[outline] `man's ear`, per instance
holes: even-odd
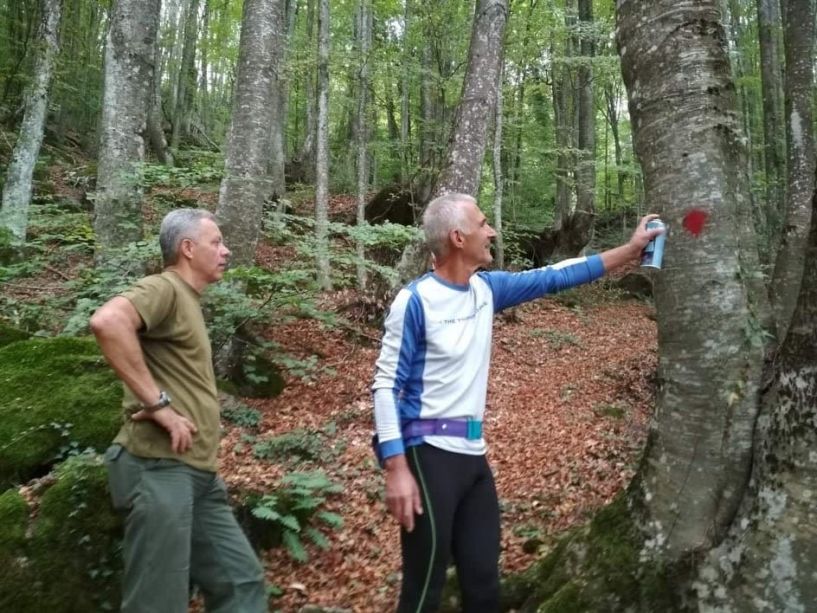
[[[452,229],[449,233],[449,239],[454,247],[458,248],[462,248],[464,241],[464,237],[462,233],[459,229]]]
[[[194,242],[190,239],[186,238],[181,241],[179,249],[179,255],[189,260],[192,259],[193,255],[192,251],[194,247]]]

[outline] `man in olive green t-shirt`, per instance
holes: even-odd
[[[123,612],[187,613],[191,583],[201,588],[208,611],[260,613],[267,610],[262,567],[232,514],[223,480],[217,476],[216,460],[219,442],[219,407],[209,341],[200,306],[200,292],[222,277],[229,254],[212,214],[200,209],[174,209],[161,223],[160,242],[165,268],[163,273],[146,277],[98,309],[89,323],[103,354],[124,384],[124,424],[105,455],[113,505],[125,513]]]

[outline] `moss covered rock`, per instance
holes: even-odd
[[[0,348],[11,343],[27,339],[31,336],[26,332],[15,327],[0,319]]]
[[[35,519],[29,519],[27,507],[23,501],[22,516],[19,501],[7,492],[0,499],[0,522],[12,515],[17,527],[30,525],[29,534],[20,539],[16,530],[5,548],[0,543],[0,558],[7,554],[0,575],[0,610],[22,613],[48,611],[52,613],[76,613],[94,611],[117,610],[120,597],[122,520],[110,506],[105,470],[99,454],[83,454],[68,459],[56,469],[54,482],[41,497]]]
[[[100,354],[93,340],[74,338],[31,339],[0,347],[0,388],[4,391],[0,398],[0,491],[10,485],[47,472],[54,463],[71,452],[88,448],[100,450],[107,446],[117,431],[120,421],[121,385]]]

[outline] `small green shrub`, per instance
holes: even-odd
[[[291,473],[284,476],[279,487],[271,494],[249,494],[239,510],[239,515],[253,542],[260,548],[266,549],[284,544],[292,558],[303,563],[309,559],[303,541],[308,540],[323,550],[329,548],[329,541],[321,528],[338,529],[344,524],[340,515],[320,509],[326,502],[327,496],[342,493],[341,486],[331,483],[323,471],[302,473]]]
[[[320,431],[299,428],[286,433],[269,438],[255,444],[253,450],[255,456],[265,460],[290,462],[300,460],[318,462],[326,458],[330,452],[327,447],[324,436]]]
[[[228,408],[224,408],[221,413],[222,417],[231,423],[237,426],[247,428],[256,429],[260,424],[262,417],[261,413],[257,410],[243,405],[238,405]]]

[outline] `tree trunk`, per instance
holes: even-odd
[[[432,193],[432,198],[452,192],[458,192],[473,195],[477,194],[487,140],[487,131],[500,81],[503,36],[508,12],[507,0],[477,0],[469,51],[468,62],[464,79],[461,99],[457,109],[452,133],[448,143],[447,153],[441,176]],[[401,284],[423,272],[428,256],[425,247],[420,241],[415,241],[406,248],[397,267],[397,283]]]
[[[329,55],[329,0],[319,0],[318,29],[318,77],[317,86],[318,92],[316,142],[316,180],[315,215],[317,282],[322,289],[331,289],[329,253],[328,190],[329,153],[328,132],[328,103],[329,75],[328,71]]]
[[[655,277],[659,341],[659,384],[656,415],[638,482],[651,549],[672,561],[709,548],[722,539],[735,514],[748,480],[762,358],[763,293],[751,280],[758,265],[744,168],[745,158],[735,96],[718,4],[715,0],[628,1],[618,4],[618,40],[634,133],[634,146],[644,172],[646,201],[671,227],[665,254],[665,268]],[[709,216],[703,231],[698,237],[682,229],[682,218],[693,208]]]
[[[154,71],[152,80],[151,99],[147,122],[147,129],[150,146],[159,162],[172,167],[174,162],[172,154],[168,147],[164,131],[164,118],[161,99],[161,47],[157,44],[155,49],[154,60]]]
[[[369,56],[371,44],[372,16],[372,10],[369,0],[361,0],[358,9],[358,27],[360,63],[359,70],[357,111],[355,125],[355,139],[357,154],[357,226],[362,227],[365,223],[365,209],[369,183],[368,156],[368,145],[367,114],[368,104],[367,95],[369,91]],[[357,270],[357,284],[360,291],[364,290],[366,283],[366,272],[364,264],[365,250],[363,241],[358,241],[356,247],[358,259]]]
[[[492,160],[494,184],[493,227],[496,232],[495,245],[495,261],[498,268],[503,269],[505,265],[504,256],[504,244],[502,226],[503,179],[502,160],[503,116],[503,103],[502,82],[503,68],[501,64],[498,79],[498,86],[496,92],[496,98],[494,114],[494,126]]]
[[[400,112],[401,119],[400,124],[400,176],[402,185],[406,185],[409,179],[411,158],[410,125],[410,69],[412,58],[409,35],[411,22],[411,0],[405,0],[403,27],[403,48],[402,52],[403,58],[400,93],[401,97]]]
[[[175,99],[175,107],[173,115],[171,141],[171,149],[177,150],[181,139],[189,136],[190,116],[197,81],[196,76],[195,54],[197,42],[198,26],[199,0],[190,0],[185,13],[184,39]]]
[[[273,99],[270,109],[270,142],[269,173],[271,181],[271,192],[269,196],[274,200],[280,203],[286,192],[285,176],[285,138],[287,119],[287,112],[286,101],[288,94],[288,80],[286,74],[287,51],[292,11],[291,1],[284,0],[284,8],[282,12],[282,22],[278,28],[283,36],[276,46],[276,53],[273,69]]]
[[[315,166],[315,141],[317,129],[316,122],[316,105],[315,78],[311,71],[307,70],[304,77],[305,85],[305,137],[298,158],[309,174],[305,177],[309,180]],[[313,40],[315,7],[316,0],[307,0],[306,33],[306,40],[309,42]]]
[[[595,54],[595,45],[593,25],[592,0],[578,0],[578,14],[580,30],[580,51],[581,59],[577,72],[577,83],[578,93],[577,98],[578,132],[576,174],[576,208],[572,215],[570,226],[573,233],[571,244],[583,248],[589,241],[592,233],[595,210],[595,189],[596,183],[595,148],[596,111],[594,97],[592,59]],[[578,254],[578,250],[564,254],[570,256]]]
[[[782,45],[782,30],[779,0],[757,0],[757,11],[763,108],[764,160],[766,191],[766,206],[768,223],[770,254],[773,260],[783,219],[785,215],[785,134],[782,117],[783,109],[781,49]]]
[[[274,59],[281,32],[283,4],[281,0],[245,0],[243,9],[235,94],[230,128],[227,140],[224,178],[221,183],[217,213],[221,223],[225,241],[232,251],[232,262],[245,266],[253,265],[262,219],[263,198],[269,193],[269,179],[267,172],[269,133],[268,109],[274,98],[272,93]]]
[[[5,228],[9,231],[14,242],[24,243],[28,221],[28,210],[31,199],[33,173],[42,142],[48,103],[48,96],[57,54],[59,49],[59,28],[62,5],[62,0],[43,0],[41,4],[40,22],[37,38],[39,46],[34,68],[34,75],[24,97],[24,113],[18,136],[6,174],[0,211],[0,228]]]
[[[151,94],[154,68],[154,48],[159,23],[160,0],[116,0],[110,14],[105,54],[104,93],[100,130],[94,224],[101,257],[110,249],[122,246],[142,238],[141,191],[140,180],[145,151],[144,135]]]
[[[785,100],[787,151],[787,190],[785,223],[783,227],[771,285],[771,291],[778,341],[782,342],[787,331],[800,289],[804,263],[804,249],[812,213],[811,196],[814,190],[814,171],[815,159],[812,102],[814,80],[813,73],[813,57],[815,26],[813,2],[788,0],[782,4],[785,47]]]

